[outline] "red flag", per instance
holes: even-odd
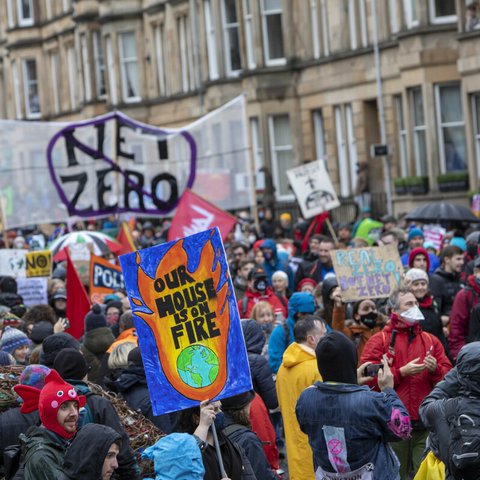
[[[117,242],[121,245],[121,249],[116,254],[121,255],[128,253],[130,253],[137,250],[131,231],[130,225],[123,221],[120,226],[119,231],[116,238]]]
[[[173,240],[206,230],[213,227],[219,227],[222,239],[224,240],[238,220],[232,215],[219,208],[187,189],[183,194],[181,198],[168,233],[168,241]]]
[[[308,244],[309,240],[312,235],[321,233],[325,220],[329,217],[329,213],[330,212],[326,211],[314,217],[308,228],[303,240],[302,245],[302,253],[308,250]]]
[[[70,328],[66,331],[78,339],[84,334],[84,318],[90,310],[90,301],[84,286],[82,283],[74,265],[67,252],[67,268],[66,285],[67,299],[66,314],[70,324]]]

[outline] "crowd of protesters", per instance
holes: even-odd
[[[87,380],[124,399],[132,409],[142,414],[168,435],[155,446],[162,447],[158,478],[253,479],[336,479],[425,479],[429,469],[443,469],[441,478],[480,478],[480,459],[454,462],[459,456],[451,437],[452,425],[463,415],[478,425],[480,398],[480,232],[466,229],[448,230],[441,246],[426,241],[422,225],[387,216],[375,221],[367,208],[356,223],[329,224],[323,215],[313,227],[304,221],[295,222],[286,211],[276,221],[271,210],[264,210],[258,229],[244,216],[224,242],[251,369],[253,390],[218,402],[206,401],[192,409],[160,416],[154,416],[133,317],[125,291],[119,290],[105,297],[104,304],[94,305],[84,320],[85,334],[78,340],[67,333],[65,267],[57,264],[49,284],[49,305],[24,306],[14,278],[0,277],[0,364],[25,366],[16,388],[19,405],[0,413],[0,470],[7,478],[48,479],[144,478],[118,413],[108,398],[92,391]],[[397,249],[405,270],[400,287],[386,299],[366,298],[345,304],[332,264],[332,250],[390,245]],[[156,227],[148,220],[132,231],[140,249],[166,242],[169,221]],[[225,474],[219,465],[210,424],[215,423]],[[10,245],[28,247],[28,239],[18,234]],[[17,464],[8,453],[19,443],[21,456]],[[115,228],[114,218],[105,227]],[[92,221],[87,229],[100,227]]]

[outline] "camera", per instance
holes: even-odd
[[[380,369],[383,369],[383,364],[370,364],[365,367],[363,371],[363,376],[368,377],[373,377],[377,376]]]

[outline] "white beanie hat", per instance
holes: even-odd
[[[419,280],[423,280],[429,283],[429,281],[428,274],[423,270],[416,268],[412,268],[407,271],[405,278],[409,280],[413,283]]]

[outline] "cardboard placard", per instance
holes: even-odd
[[[355,301],[367,298],[383,298],[387,297],[400,286],[403,278],[404,269],[401,263],[398,251],[395,246],[386,246],[384,247],[373,247],[354,249],[335,250],[331,252],[333,266],[342,294],[342,301],[347,302]]]
[[[218,227],[182,239],[121,256],[120,260],[137,332],[154,414],[158,415],[191,407],[206,399],[215,400],[232,396],[252,389],[249,366],[241,327],[239,314],[223,245]]]
[[[330,210],[340,205],[338,198],[322,159],[317,161],[311,162],[287,171],[288,179],[295,194],[303,216],[306,219],[311,218],[320,214],[327,210]]]
[[[18,294],[22,296],[25,305],[29,307],[40,304],[48,304],[48,295],[47,291],[48,287],[48,277],[40,277],[36,278],[17,278]]]
[[[104,297],[118,289],[124,289],[125,287],[122,271],[120,266],[112,264],[107,260],[92,254],[90,261],[90,296],[92,303],[103,303]]]
[[[28,252],[26,255],[26,276],[31,278],[34,277],[50,277],[52,272],[52,255],[51,251],[47,250],[41,250],[43,251]]]

